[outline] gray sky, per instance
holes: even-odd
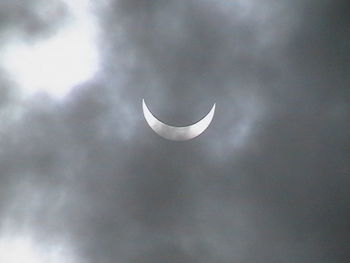
[[[350,241],[350,144],[349,118],[350,114],[350,4],[340,0],[278,1],[170,0],[108,0],[86,6],[86,0],[76,1],[76,6],[60,0],[41,1],[5,0],[0,3],[0,178],[0,252],[0,261],[11,263],[72,262],[133,263],[205,263],[316,262],[320,263],[347,262],[350,256],[347,245]],[[216,103],[217,108],[212,124],[201,136],[186,142],[172,142],[157,136],[147,125],[142,115],[141,101],[144,97],[152,111],[160,120],[175,126],[188,125],[200,119]],[[27,254],[26,258],[17,258],[16,254]]]

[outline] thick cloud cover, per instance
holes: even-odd
[[[350,255],[347,245],[350,241],[350,149],[349,108],[350,90],[350,5],[341,0],[307,1],[246,1],[182,0],[176,1],[110,0],[95,9],[100,25],[100,53],[103,59],[100,73],[92,80],[74,88],[64,101],[56,101],[43,93],[24,101],[19,99],[15,88],[4,71],[1,75],[0,128],[0,233],[28,231],[49,244],[61,239],[74,252],[76,262],[181,262],[185,263],[206,262],[347,262]],[[36,37],[44,37],[60,25],[53,17],[43,23],[33,4],[28,1],[6,1],[0,4],[0,34],[6,38],[9,33],[32,38],[34,26]],[[160,138],[149,129],[142,117],[141,98],[146,98],[151,110],[163,121],[172,125],[186,125],[200,119],[216,101],[217,109],[212,125],[202,136],[187,142],[172,142]],[[61,21],[69,16],[62,5]]]

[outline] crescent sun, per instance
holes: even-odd
[[[214,104],[212,108],[208,114],[199,121],[191,125],[182,127],[171,126],[164,123],[157,119],[150,111],[145,102],[143,98],[142,100],[143,114],[148,124],[152,130],[162,137],[169,140],[179,141],[183,141],[193,139],[201,134],[207,129],[211,122],[214,116],[215,108],[216,104]]]

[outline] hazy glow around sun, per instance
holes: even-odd
[[[63,263],[61,262],[69,263],[73,262],[73,260],[67,251],[61,247],[45,247],[41,244],[33,240],[28,237],[2,237],[0,240],[0,262],[9,263]]]
[[[25,96],[34,94],[37,92],[45,92],[54,97],[61,98],[65,96],[70,90],[74,86],[91,78],[98,70],[99,62],[97,46],[97,25],[95,19],[89,10],[89,0],[81,0],[69,1],[65,0],[72,16],[71,20],[63,25],[56,34],[46,39],[38,41],[32,44],[26,43],[20,40],[10,41],[5,46],[2,59],[2,65],[12,79],[19,87]]]

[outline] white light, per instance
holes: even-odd
[[[0,262],[17,263],[25,262],[32,263],[39,263],[40,261],[40,254],[36,253],[34,249],[31,245],[27,240],[15,240],[11,242],[8,240],[2,240],[0,244]]]
[[[0,238],[0,262],[3,263],[53,263],[72,262],[72,259],[66,257],[68,253],[61,248],[53,248],[48,247],[44,248],[36,243],[34,241],[27,237],[16,238],[12,237]]]
[[[16,42],[12,41],[6,45],[1,62],[13,80],[18,85],[25,95],[31,95],[37,92],[45,92],[55,97],[60,98],[66,95],[74,86],[91,78],[98,71],[98,56],[96,40],[96,26],[91,14],[89,14],[87,7],[87,1],[78,1],[73,5],[68,5],[73,16],[72,21],[63,25],[61,29],[55,35],[50,38],[39,41],[33,44],[28,44],[18,40]]]

